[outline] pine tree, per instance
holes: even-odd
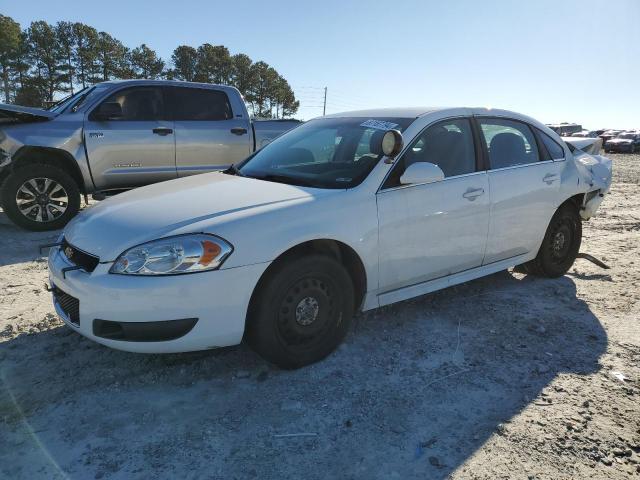
[[[77,22],[73,24],[73,33],[75,40],[75,50],[74,57],[76,78],[83,88],[92,83],[95,78],[97,72],[96,61],[98,53],[97,49],[98,35],[96,29],[82,23]]]
[[[198,59],[198,54],[196,49],[190,46],[180,45],[173,51],[172,58],[172,62],[174,67],[172,75],[177,79],[187,81],[193,81],[195,78]]]
[[[28,30],[28,37],[31,55],[34,61],[38,74],[38,78],[46,88],[46,101],[52,102],[57,91],[62,91],[61,86],[65,78],[60,68],[61,58],[61,52],[56,37],[54,29],[51,25],[44,21],[32,22]]]
[[[73,25],[71,22],[59,21],[55,27],[56,40],[64,65],[60,67],[63,72],[61,80],[68,84],[68,91],[71,95],[74,93],[73,82],[75,75],[73,59],[74,58],[75,40],[73,29]]]
[[[144,44],[132,50],[130,56],[131,64],[135,78],[155,79],[162,75],[164,67],[164,61],[158,57],[156,53],[145,44]]]

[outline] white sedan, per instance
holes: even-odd
[[[516,266],[528,273],[551,277],[561,276],[572,266],[581,245],[581,222],[594,214],[611,183],[611,160],[570,147],[542,123],[517,113],[486,109],[408,109],[372,110],[333,115],[312,120],[287,133],[228,171],[194,176],[144,187],[113,197],[86,210],[67,226],[59,243],[49,253],[50,282],[56,311],[70,327],[92,340],[114,348],[138,352],[182,352],[233,345],[244,340],[264,357],[283,368],[296,368],[322,359],[340,344],[348,330],[354,313],[397,302]]]

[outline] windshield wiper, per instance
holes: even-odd
[[[301,186],[305,186],[312,187],[315,185],[307,180],[299,178],[291,177],[285,175],[271,174],[265,174],[267,175],[253,177],[262,180],[271,181],[281,183],[294,185]]]
[[[222,171],[222,173],[244,177],[246,177],[246,175],[241,172],[240,171],[235,165],[236,164],[232,164],[226,169]]]

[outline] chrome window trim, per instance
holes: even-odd
[[[394,187],[388,188],[377,192],[378,194],[415,187],[421,186],[428,185],[440,184],[447,181],[452,180],[490,173],[486,170],[482,170],[465,174],[447,177],[442,180],[435,182],[427,182],[412,184],[401,185]]]
[[[530,163],[514,165],[506,167],[502,167],[497,169],[492,169],[486,171],[488,172],[497,172],[528,167],[544,164],[554,163],[554,160],[545,160],[543,161],[539,161]]]

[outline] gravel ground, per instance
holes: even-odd
[[[38,255],[37,245],[56,238],[56,234],[25,233],[0,217],[0,471],[1,478],[298,478],[613,479],[640,476],[640,330],[638,324],[640,289],[640,155],[614,155],[615,183],[598,216],[585,224],[583,250],[612,265],[605,271],[581,259],[565,277],[551,281],[505,272],[359,316],[351,334],[335,354],[318,364],[294,372],[275,370],[244,346],[194,354],[142,355],[114,351],[88,341],[64,326],[56,317],[44,285],[47,275],[45,259]]]

